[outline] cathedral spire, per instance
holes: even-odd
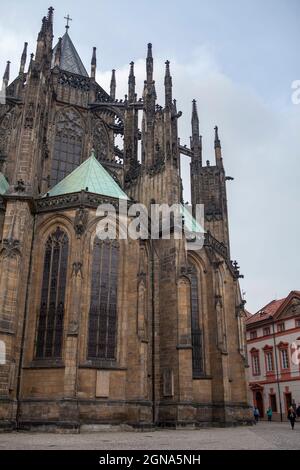
[[[215,148],[221,148],[221,143],[219,138],[218,127],[219,126],[215,126],[214,131],[215,129],[215,139],[214,144],[215,142]]]
[[[53,7],[49,7],[48,11],[48,15],[47,19],[50,25],[51,23],[53,26],[53,15],[54,9]]]
[[[218,126],[216,126],[214,130],[215,130],[215,136],[214,145],[215,151],[216,165],[219,166],[223,166],[222,156],[221,143],[219,136],[218,130]]]
[[[34,59],[34,55],[32,52],[30,55],[30,60],[28,70],[28,74],[32,68]]]
[[[153,63],[152,48],[152,44],[150,43],[148,43],[148,49],[146,63],[147,81],[148,84],[152,82],[153,80]]]
[[[48,10],[47,23],[48,28],[52,33],[53,25],[53,18],[54,8],[52,7],[51,6]]]
[[[62,44],[62,39],[61,36],[58,40],[58,43],[55,52],[54,65],[59,67],[61,62]]]
[[[192,132],[191,145],[193,152],[193,157],[194,159],[199,161],[200,159],[200,165],[202,165],[202,138],[199,134],[199,121],[197,107],[196,100],[194,99],[192,103],[192,118],[191,122],[192,126]]]
[[[27,56],[27,51],[28,43],[26,42],[25,41],[20,63],[19,75],[23,75],[24,73],[25,68],[26,64]]]
[[[42,23],[40,31],[38,37],[38,41],[42,39],[43,38],[44,38],[47,28],[47,18],[45,15],[42,19]]]
[[[192,102],[192,132],[193,136],[195,135],[199,135],[199,121],[197,107],[197,103],[195,99]]]
[[[171,109],[172,105],[172,78],[170,72],[170,62],[167,60],[165,63],[166,67],[165,72],[165,77],[164,81],[165,89],[165,105],[167,108]]]
[[[61,48],[61,52],[58,52],[58,57],[60,54],[60,60],[58,64],[57,64],[62,70],[77,74],[85,77],[89,77],[89,75],[85,68],[79,55],[69,35],[69,34],[65,33],[62,38],[61,44],[56,44],[53,50],[53,66],[55,59],[57,48]]]
[[[38,35],[36,52],[35,59],[38,68],[42,66],[42,64],[46,64],[50,63],[52,55],[53,28],[53,14],[54,10],[51,6],[48,10],[47,16],[44,16],[42,20],[42,25],[40,31]]]
[[[8,61],[7,62],[5,70],[3,77],[3,84],[5,88],[8,86],[10,75],[10,63],[12,62]]]
[[[94,81],[96,77],[96,68],[97,64],[96,51],[96,47],[93,47],[93,52],[91,62],[91,77]]]
[[[132,103],[135,99],[135,86],[136,84],[134,72],[134,64],[133,60],[130,64],[130,71],[128,81],[128,98],[130,103]]]
[[[116,80],[115,69],[113,69],[112,72],[110,87],[110,97],[114,100],[115,100],[116,94]]]

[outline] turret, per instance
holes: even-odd
[[[171,109],[172,107],[172,78],[170,74],[170,62],[167,60],[165,63],[166,67],[165,72],[164,87],[165,85],[165,107]]]
[[[193,100],[192,105],[192,117],[191,121],[192,127],[191,148],[193,152],[192,162],[199,162],[200,166],[202,166],[202,139],[200,135],[199,134],[199,120],[198,116],[196,100]]]
[[[6,67],[5,70],[3,77],[3,89],[6,89],[8,85],[10,77],[10,61],[7,61]]]
[[[96,68],[97,64],[96,53],[96,47],[93,47],[93,52],[91,62],[91,79],[94,80],[96,79]]]
[[[27,51],[28,43],[26,42],[25,41],[20,63],[19,75],[22,76],[24,73],[26,64],[27,56]]]
[[[53,17],[54,9],[55,8],[51,7],[48,9],[47,24],[47,28],[49,33],[53,33]]]
[[[129,103],[131,103],[135,101],[135,87],[136,81],[135,83],[134,68],[134,62],[131,62],[130,65],[130,71],[128,81],[128,97]]]
[[[148,168],[154,163],[154,133],[155,111],[156,96],[155,83],[153,79],[153,67],[152,46],[149,42],[148,47],[146,62],[146,79],[144,83],[143,101],[144,101],[143,129],[143,141],[142,160]]]
[[[61,36],[58,40],[57,48],[56,49],[55,54],[54,65],[59,67],[60,65],[61,60],[62,46],[62,39]]]
[[[38,35],[36,53],[35,62],[40,66],[43,64],[45,57],[49,66],[51,64],[53,33],[53,14],[54,10],[51,6],[48,10],[48,15],[44,17],[43,16],[41,29]]]
[[[214,144],[215,152],[216,166],[221,167],[223,167],[222,151],[221,147],[221,143],[219,137],[218,131],[218,127],[216,125],[215,130],[215,137]]]
[[[113,99],[111,100],[115,100],[116,94],[116,80],[115,69],[113,69],[112,72],[110,87],[110,97]]]
[[[153,80],[153,63],[152,48],[152,44],[150,43],[148,43],[148,49],[146,63],[147,81],[147,83],[151,83]]]

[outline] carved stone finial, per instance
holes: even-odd
[[[19,240],[15,238],[14,234],[15,230],[15,223],[16,217],[14,214],[12,221],[8,236],[7,238],[3,239],[2,246],[0,252],[3,256],[3,258],[13,258],[17,256],[21,255],[20,247],[21,249],[21,244]]]
[[[11,62],[9,61],[8,60],[6,66],[5,71],[3,77],[3,81],[6,85],[7,86],[9,81],[10,75],[10,66]]]
[[[84,233],[85,232],[88,219],[88,211],[85,209],[79,208],[81,209],[77,209],[74,222],[74,226],[75,232],[78,238],[80,238]]]
[[[49,7],[48,12],[48,17],[47,17],[49,24],[51,24],[52,26],[53,22],[53,15],[54,9],[51,5],[51,7]]]
[[[244,276],[240,274],[240,267],[237,262],[238,261],[234,261],[233,263],[232,261],[232,265],[235,277],[238,279],[240,278],[244,278]]]
[[[21,58],[19,74],[22,75],[24,72],[26,63],[27,55],[27,50],[28,44],[29,43],[25,42]]]
[[[214,131],[215,129],[215,140],[214,145],[215,143],[215,149],[220,148],[221,148],[221,142],[219,136],[218,130],[218,126],[215,126]]]
[[[25,184],[23,180],[21,179],[19,180],[18,180],[16,185],[14,186],[14,190],[19,193],[24,192],[26,188],[25,189]]]
[[[114,68],[112,71],[110,86],[110,96],[114,101],[116,98],[116,71]]]

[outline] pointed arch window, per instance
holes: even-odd
[[[190,277],[191,281],[191,326],[192,348],[192,355],[193,377],[196,378],[202,377],[204,374],[204,360],[203,337],[203,332],[200,324],[201,312],[201,302],[199,288],[199,281],[198,272],[195,266],[190,265],[191,269],[191,273]]]
[[[50,186],[53,187],[55,185],[73,171],[76,167],[80,165],[83,145],[83,130],[80,116],[72,109],[59,112],[57,117],[55,134],[54,147],[51,170],[51,179]]]
[[[44,261],[41,300],[38,325],[36,348],[36,358],[61,358],[62,350],[63,330],[63,326],[65,306],[65,300],[67,273],[69,246],[69,242],[67,234],[58,226],[56,230],[49,236],[46,243]]]
[[[94,244],[92,265],[91,282],[91,295],[90,300],[89,323],[88,359],[92,359],[114,360],[116,355],[117,312],[118,271],[119,261],[119,244],[115,241],[104,241],[100,240],[96,237]]]

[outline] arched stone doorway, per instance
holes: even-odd
[[[261,391],[256,391],[255,394],[255,399],[256,405],[259,411],[261,419],[262,418],[264,417],[264,405],[262,393]]]

